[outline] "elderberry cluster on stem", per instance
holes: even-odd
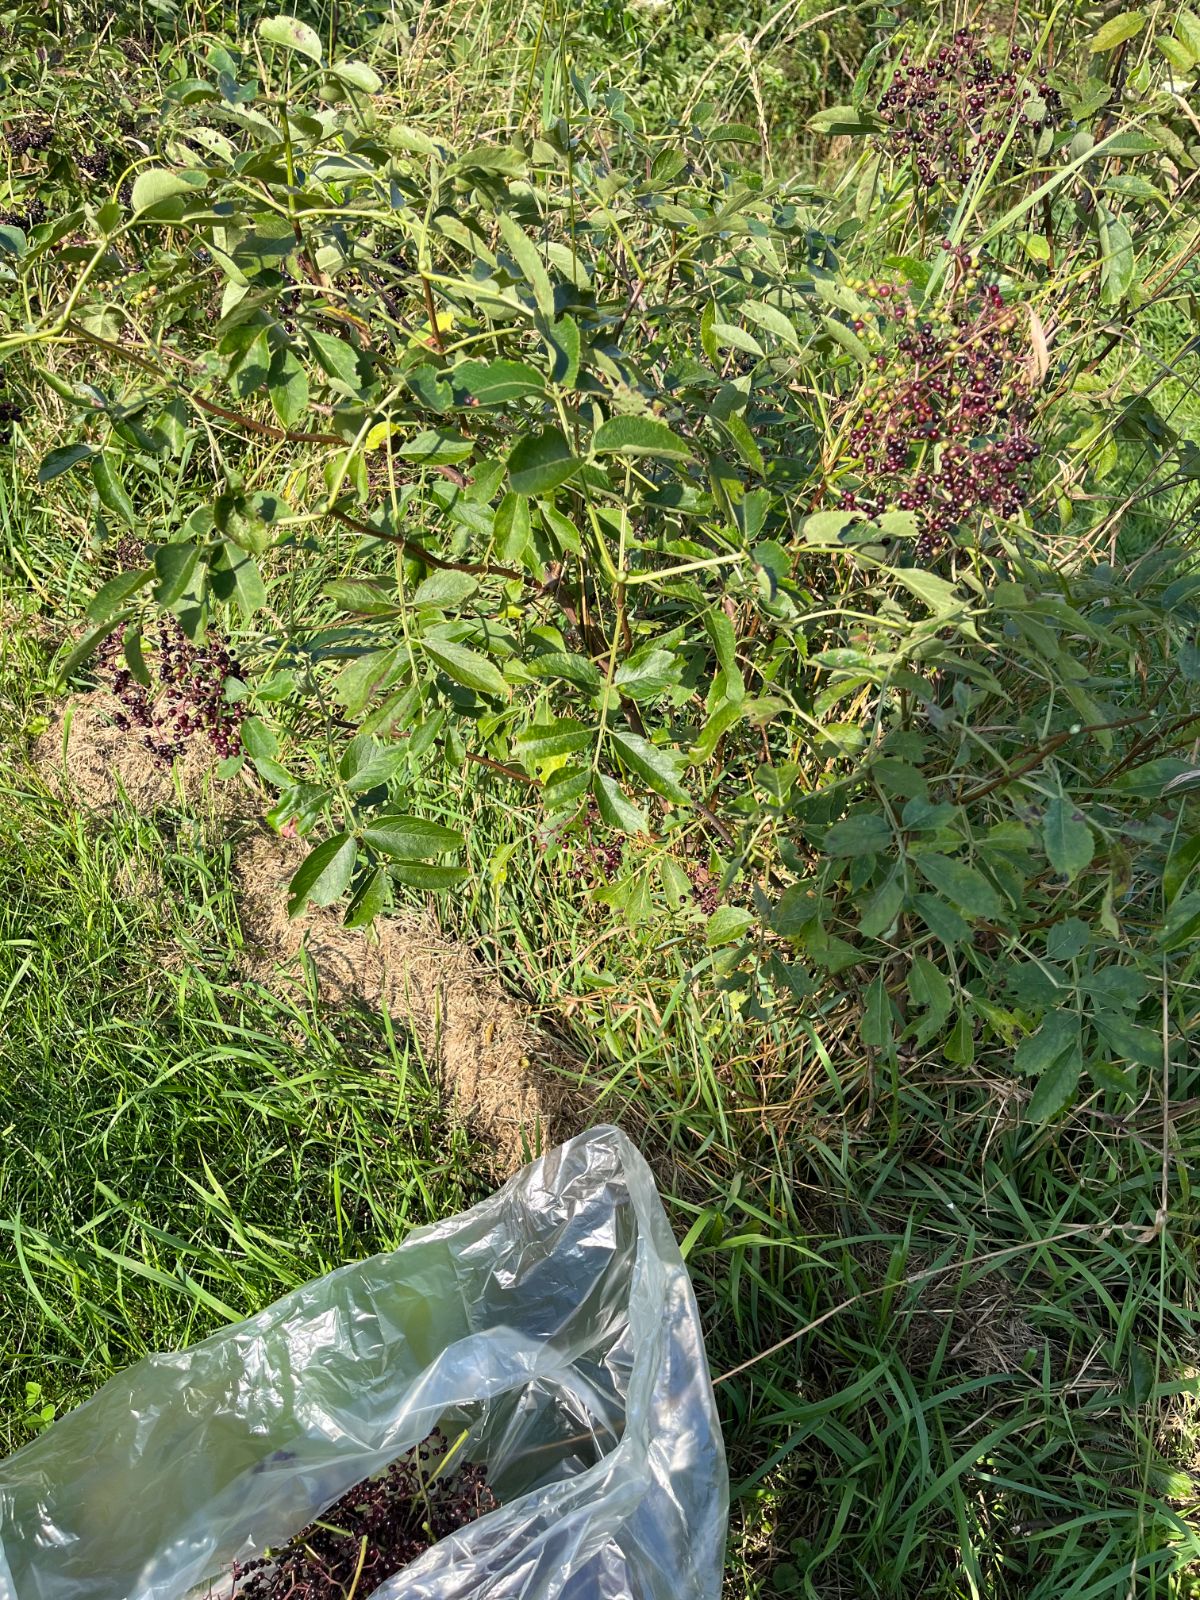
[[[122,707],[113,720],[122,731],[141,730],[143,743],[160,765],[169,765],[174,758],[185,754],[189,741],[205,739],[220,757],[232,756],[240,747],[239,727],[243,716],[243,706],[225,699],[226,678],[240,675],[240,666],[224,643],[216,640],[202,646],[192,644],[175,618],[163,618],[157,623],[148,641],[153,647],[147,666],[151,673],[150,687],[137,680],[124,660],[118,634],[110,634],[97,655],[97,671]]]
[[[933,310],[917,306],[907,285],[869,280],[859,291],[878,308],[870,323],[860,318],[854,325],[873,350],[873,372],[847,402],[841,419],[846,433],[836,500],[840,508],[876,517],[891,508],[915,512],[918,520],[917,560],[933,560],[954,530],[988,512],[1004,518],[1018,513],[1029,493],[1029,466],[1041,452],[1030,432],[1032,401],[1028,375],[1027,322],[994,284],[982,283],[964,252],[955,252],[960,284],[945,304]]]
[[[1060,118],[1062,99],[1041,71],[1035,78],[1025,76],[1032,54],[1023,47],[1011,45],[1004,65],[996,64],[986,39],[965,28],[925,61],[914,60],[907,51],[902,54],[875,113],[888,129],[876,142],[894,156],[910,158],[920,186],[927,190],[965,184],[980,167],[994,159],[1015,119],[1021,130],[1010,146],[1014,166],[1028,165],[1031,155],[1030,138]]]
[[[353,1591],[357,1599],[367,1596],[436,1542],[499,1506],[482,1465],[465,1462],[447,1467],[447,1443],[440,1430],[435,1430],[425,1441],[389,1467],[383,1475],[360,1482],[279,1552],[235,1566],[233,1576],[237,1600],[342,1600]]]
[[[19,157],[27,153],[39,153],[49,148],[53,140],[53,124],[47,120],[34,118],[24,118],[16,127],[8,129],[6,133],[6,140],[9,150],[14,157]]]

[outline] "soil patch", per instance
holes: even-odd
[[[233,863],[249,973],[267,986],[277,986],[280,968],[293,970],[300,981],[306,956],[315,975],[320,999],[336,1008],[359,1004],[406,1021],[438,1072],[449,1100],[488,1152],[496,1174],[506,1176],[577,1128],[578,1106],[563,1072],[553,1070],[560,1055],[478,960],[442,936],[429,919],[381,918],[372,930],[346,929],[336,908],[311,908],[293,919],[286,912],[286,884],[307,852],[304,844],[259,832],[236,849]]]
[[[206,741],[189,741],[182,755],[169,764],[149,750],[136,729],[122,729],[115,721],[121,709],[109,691],[97,690],[76,695],[53,712],[49,726],[35,741],[31,755],[33,768],[54,795],[68,794],[90,812],[110,812],[124,800],[143,813],[186,805],[200,812],[227,818],[257,814],[261,808],[241,779],[222,784],[212,772],[219,757]]]

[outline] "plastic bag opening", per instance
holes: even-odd
[[[437,1544],[373,1592],[382,1600],[718,1600],[729,1495],[723,1450],[694,1296],[648,1167],[623,1133],[602,1126],[545,1155],[471,1211],[413,1233],[395,1251],[338,1269],[184,1352],[150,1356],[0,1466],[0,1600],[181,1600],[229,1593],[231,1566],[280,1545],[361,1480],[379,1472],[439,1426],[453,1438],[465,1431],[464,1457],[484,1463],[501,1506]]]

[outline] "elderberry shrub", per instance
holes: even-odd
[[[915,512],[918,520],[917,561],[935,559],[956,527],[986,513],[1008,518],[1021,510],[1030,489],[1028,468],[1041,452],[1030,432],[1032,408],[1026,320],[993,283],[983,283],[964,252],[954,252],[959,285],[935,311],[917,306],[907,285],[870,280],[860,290],[877,310],[874,317],[855,321],[855,328],[873,350],[873,371],[846,404],[841,420],[846,440],[836,504],[875,518],[891,508]]]
[[[447,1441],[436,1428],[420,1445],[392,1465],[381,1476],[361,1481],[278,1552],[235,1566],[232,1573],[237,1600],[344,1600],[353,1591],[357,1599],[367,1596],[433,1544],[499,1506],[482,1465],[468,1463],[447,1467]]]
[[[920,187],[928,190],[964,185],[978,169],[995,159],[1015,118],[1020,128],[1009,147],[1012,167],[1029,165],[1036,137],[1045,126],[1054,126],[1062,112],[1062,99],[1040,71],[1035,78],[1024,72],[1031,62],[1030,50],[1011,44],[1005,64],[996,65],[985,38],[963,28],[926,61],[916,61],[905,51],[875,112],[889,130],[875,142],[894,156],[910,158]]]
[[[175,618],[164,615],[151,631],[151,687],[139,682],[123,659],[119,635],[111,633],[96,656],[96,668],[101,681],[106,683],[122,708],[113,719],[121,730],[141,729],[143,743],[160,765],[168,765],[175,757],[184,755],[189,740],[206,739],[220,757],[229,757],[240,749],[239,726],[243,716],[242,706],[225,699],[225,679],[241,674],[239,665],[224,643],[215,640],[203,646],[192,644]]]

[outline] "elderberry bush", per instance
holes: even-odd
[[[1028,497],[1030,465],[1041,452],[1031,433],[1032,412],[1027,315],[1007,303],[997,284],[982,282],[974,265],[961,251],[954,256],[959,287],[936,311],[917,305],[909,286],[871,279],[860,287],[874,315],[856,320],[855,329],[873,351],[873,370],[847,404],[842,418],[845,442],[838,507],[876,517],[891,508],[915,512],[919,523],[917,560],[932,561],[956,529],[989,513],[1002,518],[1016,515]]]
[[[1061,98],[1042,71],[1030,76],[1031,51],[1012,44],[1003,65],[996,64],[986,39],[968,29],[962,29],[924,61],[904,51],[875,113],[888,130],[877,143],[894,157],[910,160],[920,188],[961,187],[996,157],[1015,118],[1019,128],[1009,147],[1013,166],[1027,166],[1034,155],[1033,142],[1044,127],[1055,123],[1062,112]]]
[[[237,1600],[343,1600],[352,1592],[361,1600],[438,1541],[499,1506],[482,1465],[466,1462],[452,1465],[446,1437],[438,1429],[380,1476],[357,1483],[319,1518],[296,1534],[283,1549],[234,1567],[233,1578]]]

